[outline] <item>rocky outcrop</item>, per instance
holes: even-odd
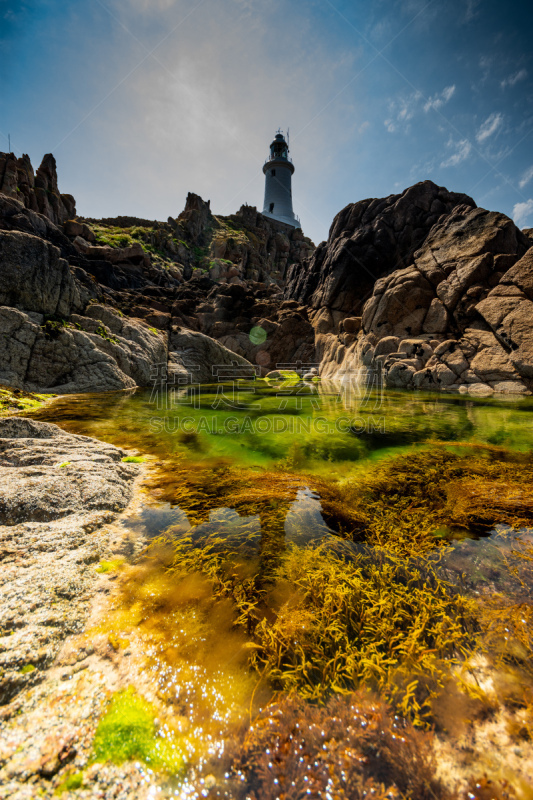
[[[533,247],[503,275],[498,285],[476,306],[476,310],[490,328],[500,346],[506,353],[511,364],[524,380],[533,381]]]
[[[146,287],[147,296],[134,293],[132,302],[127,304],[128,316],[108,303],[97,302],[104,299],[115,300],[112,291],[98,284],[93,273],[101,268],[108,273],[110,283],[119,279],[123,269],[138,270],[145,281],[143,270],[150,268],[144,251],[139,243],[126,247],[99,246],[88,242],[92,232],[86,224],[69,220],[62,233],[46,216],[25,207],[17,200],[0,195],[0,209],[5,211],[0,238],[0,381],[16,388],[31,391],[62,393],[95,392],[150,386],[169,362],[169,334],[173,320],[171,313],[172,299],[168,307],[149,295],[150,287]],[[186,336],[177,337],[189,356],[193,355],[203,380],[213,379],[212,366],[228,363],[228,358],[242,365],[248,364],[241,356],[230,354],[224,346],[199,333],[188,332],[195,343],[185,345]],[[175,343],[170,359],[171,371],[178,372],[184,364],[179,345]],[[83,260],[71,244],[71,239],[85,241]],[[162,292],[172,297],[173,278]],[[181,314],[174,322],[172,330],[184,324]],[[60,247],[50,243],[54,236]],[[89,273],[80,264],[87,266]]]
[[[168,332],[149,327],[145,321],[126,317],[110,307],[91,303],[82,314],[72,314],[67,321],[58,322],[46,320],[44,315],[11,307],[0,307],[0,365],[0,382],[24,390],[62,394],[106,391],[155,385],[167,371],[172,381],[196,382],[215,382],[228,377],[227,371],[219,377],[218,368],[232,366],[240,370],[240,377],[253,377],[255,370],[246,359],[201,333],[175,326]]]
[[[250,363],[244,358],[204,334],[179,327],[173,327],[169,339],[168,377],[171,384],[206,383],[232,382],[236,380],[252,380],[255,376],[256,372]]]
[[[126,217],[101,220],[63,219],[56,201],[46,205],[38,189],[56,197],[57,180],[54,161],[47,157],[34,180],[28,158],[15,163],[7,154],[2,162],[6,194],[0,194],[0,257],[6,266],[0,285],[0,321],[11,338],[0,345],[4,360],[0,378],[19,388],[33,390],[86,391],[146,385],[165,362],[169,373],[195,380],[187,365],[192,355],[204,381],[213,379],[213,366],[226,363],[228,350],[264,374],[283,365],[307,369],[319,363],[324,378],[361,368],[382,374],[390,387],[477,392],[527,392],[532,386],[529,277],[532,262],[525,256],[533,240],[502,214],[477,208],[472,199],[424,180],[400,194],[349,205],[335,217],[328,240],[315,250],[301,232],[266,218],[248,205],[226,218],[212,214],[209,203],[190,192],[183,213],[163,223]]]
[[[28,311],[35,311],[47,315],[54,315],[68,317],[71,313],[81,311],[88,303],[90,296],[81,284],[74,277],[66,260],[62,258],[59,249],[43,239],[30,234],[14,231],[9,233],[0,231],[0,261],[1,265],[0,292],[0,305],[17,306]]]
[[[332,312],[340,312],[340,316],[358,315],[378,279],[410,264],[416,250],[421,247],[433,226],[460,204],[475,208],[475,202],[468,196],[451,192],[427,180],[409,188],[399,195],[392,195],[386,198],[365,200],[349,205],[336,216],[330,230],[328,240],[317,248],[304,271],[295,266],[288,272],[285,296],[317,309],[327,308]]]
[[[67,236],[50,220],[40,213],[24,206],[22,201],[0,193],[0,231],[19,231],[32,234],[42,238],[59,248],[62,256],[68,258],[76,253]]]
[[[531,331],[533,307],[527,293],[533,271],[529,239],[505,215],[465,205],[456,208],[432,228],[421,247],[414,253],[411,264],[376,281],[372,294],[363,307],[360,333],[357,338],[340,331],[336,336],[329,333],[322,353],[324,374],[334,375],[361,366],[374,376],[379,372],[388,387],[467,392],[471,394],[489,394],[493,392],[520,393],[530,390],[533,373],[530,366],[533,355]]]
[[[176,221],[180,223],[185,235],[189,241],[193,241],[199,246],[205,245],[207,241],[207,230],[213,223],[213,219],[210,208],[210,201],[205,201],[199,196],[193,193],[188,193],[184,210],[180,214]]]
[[[67,434],[54,425],[18,418],[0,419],[0,544],[2,604],[0,610],[0,628],[2,632],[2,651],[0,657],[0,705],[7,703],[22,689],[39,681],[67,635],[81,630],[86,614],[89,589],[95,580],[94,565],[107,550],[100,531],[102,525],[111,521],[128,504],[138,466],[121,462],[126,453],[115,447],[86,437]]]
[[[201,300],[201,296],[191,297],[194,282],[190,281],[187,289],[172,306],[173,318],[214,338],[234,353],[244,357],[260,368],[263,375],[278,364],[315,363],[314,330],[309,321],[307,309],[294,301],[284,301],[276,288],[257,290],[252,286],[243,287],[239,285],[215,286],[208,290],[205,299]]]
[[[278,362],[313,361],[313,333],[304,308],[297,303],[299,310],[280,309],[285,272],[294,263],[302,265],[315,247],[300,231],[265,218],[254,207],[244,206],[231,217],[213,216],[208,202],[190,192],[183,212],[165,223],[126,217],[101,220],[64,218],[53,198],[58,192],[54,160],[46,157],[35,179],[28,157],[18,162],[4,153],[6,195],[0,193],[0,229],[5,251],[0,256],[9,266],[0,285],[0,302],[6,331],[17,331],[14,340],[4,347],[4,377],[17,386],[39,385],[40,389],[56,387],[56,391],[81,391],[91,384],[94,389],[127,387],[146,377],[146,368],[139,368],[135,347],[118,331],[95,338],[96,332],[80,321],[71,322],[72,313],[85,318],[88,301],[114,308],[130,318],[134,329],[142,322],[168,345],[168,334],[178,325],[213,338],[266,371]],[[262,320],[268,343],[265,348],[249,339],[252,327]],[[64,300],[67,284],[80,291],[80,302]],[[54,303],[53,293],[47,282],[55,280],[62,286],[61,299]],[[66,353],[70,347],[75,367],[69,371]],[[40,383],[46,371],[49,377],[45,387]],[[210,361],[201,368],[210,376]],[[52,198],[45,205],[42,193]],[[41,240],[24,239],[28,234]],[[24,266],[18,273],[17,260]],[[45,302],[44,289],[51,295]]]
[[[128,320],[118,316],[113,309],[96,305],[89,305],[84,315],[73,314],[67,323],[46,320],[42,314],[25,312],[9,307],[0,307],[0,331],[4,334],[0,340],[0,382],[29,391],[60,393],[96,392],[150,385],[155,367],[167,360],[167,339],[140,321]]]
[[[511,220],[502,214],[464,207],[459,207],[440,223],[434,226],[421,248],[415,253],[411,264],[376,282],[371,298],[365,305],[362,320],[363,329],[380,337],[391,335],[404,337],[424,334],[441,336],[452,333],[459,335],[477,318],[476,306],[500,280],[504,274],[528,249],[529,243]]]
[[[51,154],[45,155],[42,162],[35,175],[29,157],[25,154],[20,158],[16,158],[13,153],[0,153],[0,192],[9,197],[21,201],[26,208],[40,213],[56,225],[60,225],[76,215],[75,201],[71,195],[63,194],[59,192],[55,157]]]

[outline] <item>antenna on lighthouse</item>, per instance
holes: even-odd
[[[287,128],[287,146],[288,150],[290,150],[289,133],[289,128]]]

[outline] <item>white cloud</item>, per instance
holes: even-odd
[[[482,143],[496,132],[503,124],[503,115],[495,112],[490,115],[480,127],[476,135],[476,138],[478,142]]]
[[[383,121],[388,132],[392,133],[402,128],[408,130],[410,121],[418,111],[423,100],[423,96],[420,91],[416,91],[407,96],[397,98],[389,101],[389,117]],[[440,92],[429,98],[425,102],[423,108],[427,112],[431,109],[439,109],[451,99],[455,92],[455,85],[451,85],[446,87]]]
[[[384,125],[389,132],[394,132],[404,125],[408,128],[408,124],[415,114],[422,96],[421,92],[417,91],[408,96],[400,98],[396,100],[389,101],[389,118],[384,121]]]
[[[448,147],[454,147],[455,151],[448,158],[441,162],[440,166],[445,168],[456,166],[466,160],[470,154],[472,149],[472,145],[466,138],[457,142],[449,140],[447,144]]]
[[[513,219],[518,226],[525,227],[529,224],[533,225],[533,199],[531,198],[527,200],[527,201],[515,204],[513,211]]]
[[[427,112],[431,109],[437,110],[447,103],[451,98],[454,94],[456,89],[455,85],[450,85],[452,86],[445,87],[443,91],[434,95],[434,96],[429,98],[424,105],[424,111]]]
[[[481,56],[479,60],[479,67],[482,73],[481,81],[484,82],[487,80],[492,70],[494,63],[494,58],[490,56]]]
[[[466,0],[466,6],[464,18],[465,22],[469,22],[477,16],[478,14],[477,8],[482,0]]]
[[[504,89],[509,86],[513,87],[518,82],[525,79],[528,75],[527,69],[522,69],[502,80],[500,84],[503,90]]]
[[[533,177],[533,166],[531,166],[524,172],[519,182],[519,187],[522,189],[530,182]]]

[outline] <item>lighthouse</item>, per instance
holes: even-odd
[[[295,168],[289,156],[289,148],[282,131],[278,130],[273,141],[270,146],[270,154],[262,168],[265,175],[265,189],[263,215],[267,217],[295,228],[301,228],[300,222],[293,212],[292,201],[292,176]]]

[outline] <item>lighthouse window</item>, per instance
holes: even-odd
[[[272,171],[271,169],[271,173],[272,177],[275,177],[276,173],[276,171],[274,168]]]
[[[274,203],[270,203],[269,212],[269,213],[273,213],[274,207]]]

